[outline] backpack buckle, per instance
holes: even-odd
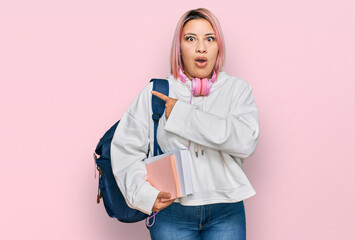
[[[152,114],[152,118],[154,121],[158,121],[160,119],[161,115],[162,114],[154,113]]]

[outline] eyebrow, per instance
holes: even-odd
[[[184,35],[184,36],[189,35],[198,36],[196,34],[192,33],[187,33],[185,34]],[[205,34],[205,36],[214,35],[216,34],[213,33],[209,33]]]

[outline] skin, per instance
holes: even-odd
[[[181,46],[181,51],[184,73],[190,80],[195,77],[200,78],[211,78],[218,54],[218,46],[216,40],[215,34],[211,25],[206,19],[194,19],[186,23],[182,31]],[[175,199],[170,199],[171,195],[170,193],[161,191],[158,195],[156,200],[152,208],[152,211],[159,211],[167,207],[173,203]],[[160,98],[166,102],[165,109],[166,118],[167,120],[175,104],[178,100],[165,95],[156,91],[152,91],[152,94]],[[202,56],[208,58],[207,65],[203,68],[196,67],[195,58]]]
[[[183,69],[185,74],[190,80],[194,77],[201,78],[211,78],[213,68],[215,65],[218,53],[218,45],[216,40],[216,36],[213,29],[211,25],[207,20],[203,19],[194,19],[186,23],[182,31],[181,44],[181,52],[183,65]],[[195,57],[205,57],[208,59],[206,67],[200,68],[195,65]]]

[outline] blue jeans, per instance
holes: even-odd
[[[191,240],[189,239],[216,240],[231,240],[246,240],[246,227],[244,203],[241,201],[234,203],[221,203],[198,206],[184,206],[176,202],[164,209],[158,212],[156,216],[154,225],[148,228],[150,232],[151,240],[157,240],[163,239],[165,240],[176,239]],[[150,219],[150,224],[152,223],[153,219]]]

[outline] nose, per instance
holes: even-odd
[[[203,41],[197,41],[196,50],[196,52],[201,53],[206,53],[207,51],[205,44]]]

